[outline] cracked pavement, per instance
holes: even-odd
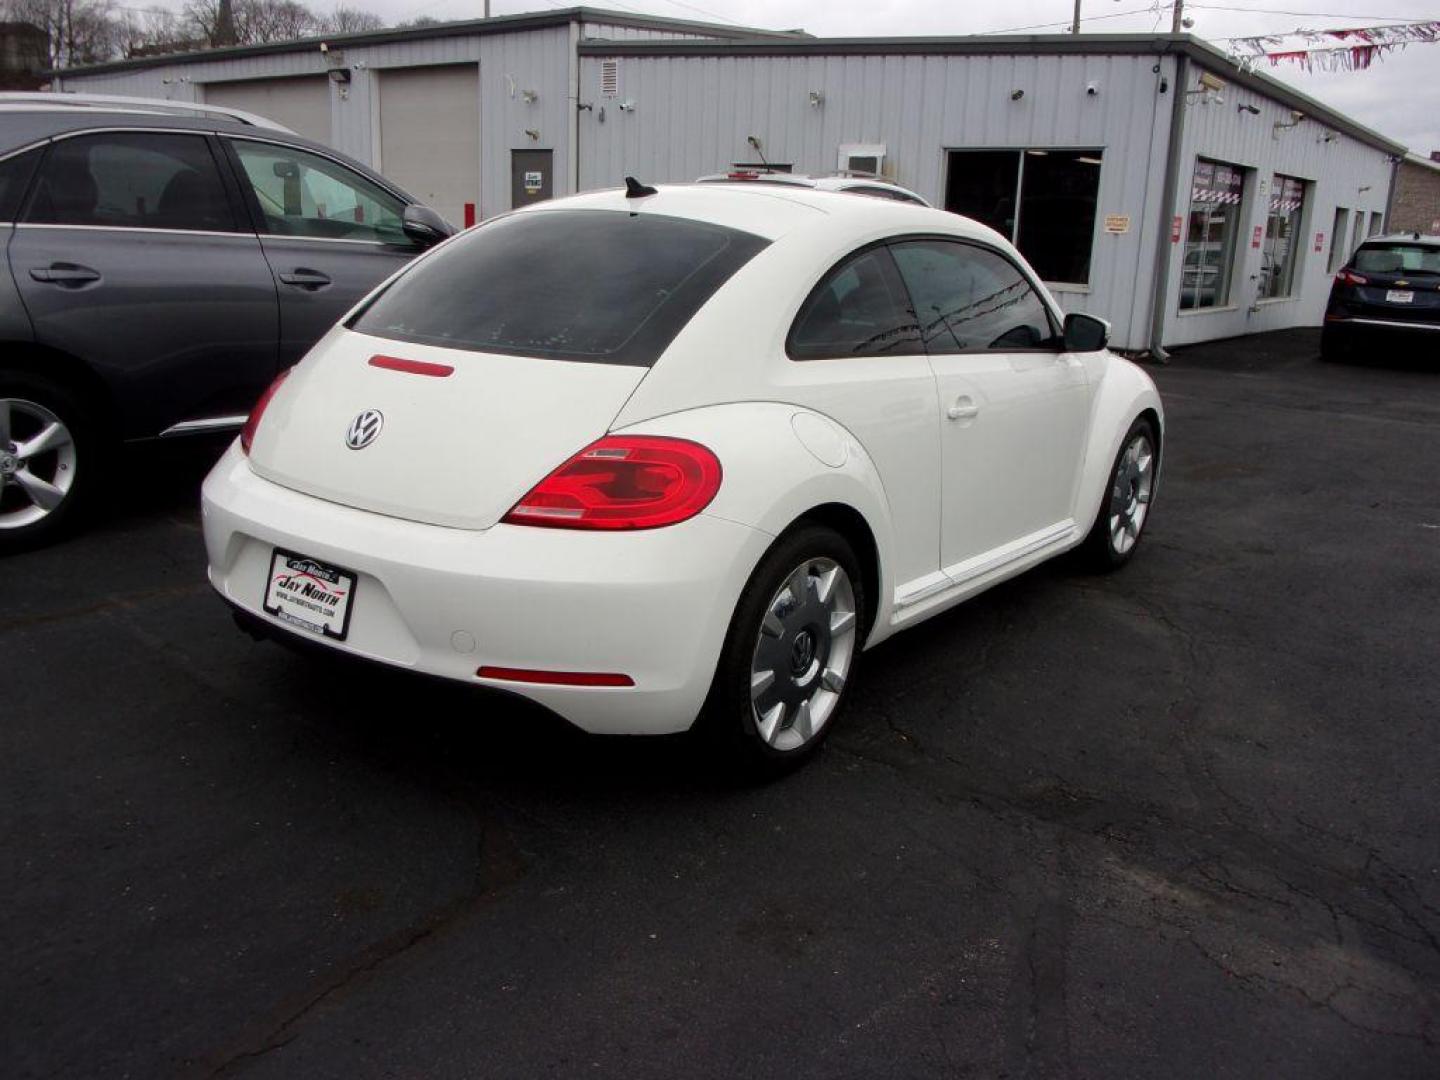
[[[1297,330],[1190,348],[1155,373],[1170,414],[1162,487],[1141,554],[1124,572],[1095,578],[1061,562],[1023,576],[868,653],[848,712],[820,758],[795,777],[760,788],[727,785],[685,740],[587,740],[523,704],[249,642],[205,586],[194,492],[214,447],[137,451],[161,485],[132,493],[88,536],[0,562],[3,771],[0,1070],[6,1077],[494,1077],[573,1076],[1404,1078],[1440,1076],[1440,483],[1440,371],[1319,364],[1315,333]]]

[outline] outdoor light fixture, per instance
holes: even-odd
[[[1290,129],[1295,127],[1305,119],[1305,115],[1302,111],[1296,110],[1291,110],[1290,115],[1291,119],[1289,123],[1282,121],[1276,121],[1273,126],[1272,136],[1278,140],[1280,131]]]
[[[1258,107],[1248,104],[1242,104],[1237,106],[1237,112],[1245,112],[1254,115],[1259,115],[1261,111]]]
[[[1024,97],[1025,91],[1022,89],[1016,89],[1011,92],[1010,97],[1012,101],[1019,101]]]
[[[618,105],[619,110],[623,112],[634,112],[636,108],[636,104],[631,100],[628,99],[621,102]]]
[[[539,96],[537,92],[533,90],[525,90],[521,92],[521,99],[527,104],[533,104],[537,102]]]
[[[811,90],[808,94],[808,102],[811,108],[817,108],[821,106],[825,99],[822,91]]]
[[[338,85],[343,86],[350,83],[352,77],[350,69],[342,67],[330,69],[328,73],[329,80]]]

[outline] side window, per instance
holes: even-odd
[[[914,302],[926,349],[935,355],[971,351],[1058,348],[1058,337],[1045,304],[1018,268],[1003,256],[972,244],[941,240],[916,240],[892,245],[895,261]]]
[[[894,265],[885,248],[873,248],[838,264],[815,288],[800,309],[787,341],[787,351],[792,359],[801,360],[894,354],[919,351],[916,321],[894,269]]]
[[[323,157],[296,148],[238,139],[231,141],[265,220],[264,231],[273,234],[410,244],[401,227],[405,203],[354,171]]]
[[[38,149],[16,155],[0,162],[0,221],[9,222],[13,221],[35,168],[43,153],[43,149]]]
[[[26,217],[26,222],[70,225],[217,231],[236,231],[237,224],[210,147],[203,136],[167,133],[125,132],[77,136],[55,142],[44,159]]]

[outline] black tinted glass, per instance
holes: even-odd
[[[915,319],[887,252],[882,248],[873,248],[838,265],[812,292],[796,317],[787,345],[789,356],[799,360],[912,353],[920,351]]]
[[[25,220],[38,223],[189,230],[234,231],[236,222],[209,146],[202,136],[159,133],[109,133],[68,138],[53,144],[41,169]]]
[[[988,225],[1010,240],[1014,239],[1020,156],[1018,150],[1000,151],[965,151],[951,152],[944,208]]]
[[[711,295],[768,243],[760,237],[719,226],[657,215],[609,211],[545,210],[512,215],[487,224],[418,261],[351,322],[353,330],[378,336],[454,348],[590,362],[650,366]]]
[[[1088,283],[1101,165],[1100,151],[1048,151],[1041,153],[1026,153],[1019,231],[1015,244],[1041,279],[1048,282]]]
[[[1386,243],[1382,244],[1366,244],[1357,250],[1354,259],[1354,267],[1357,271],[1375,273],[1402,273],[1440,275],[1440,247],[1426,245],[1402,243]]]
[[[940,354],[977,350],[1009,350],[1056,347],[1055,332],[1043,301],[1014,264],[998,254],[973,245],[941,240],[903,242],[892,247],[894,258],[914,302],[928,352]]]
[[[13,221],[35,167],[41,155],[42,150],[33,150],[0,162],[0,220]]]

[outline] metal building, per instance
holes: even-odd
[[[222,102],[270,115],[380,168],[458,223],[555,194],[613,185],[628,173],[650,181],[681,181],[746,163],[822,173],[849,167],[876,170],[941,205],[984,221],[1017,242],[1067,310],[1085,310],[1113,321],[1115,345],[1139,350],[1320,322],[1331,273],[1362,238],[1381,229],[1394,167],[1405,148],[1261,74],[1242,70],[1213,48],[1187,35],[1109,35],[828,40],[580,9],[329,39],[323,52],[316,41],[127,62],[61,73],[64,89]]]
[[[557,11],[289,42],[121,61],[58,72],[52,84],[56,90],[152,97],[229,106],[265,115],[304,135],[326,143],[378,169],[459,225],[496,214],[528,201],[579,190],[575,152],[581,120],[577,108],[580,40],[717,39],[794,36],[576,7]]]

